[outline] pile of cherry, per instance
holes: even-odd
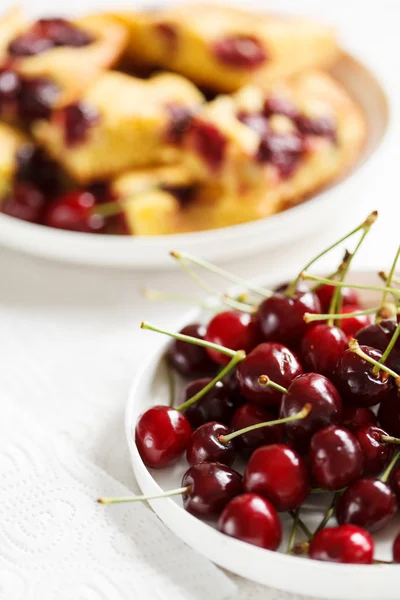
[[[351,262],[377,216],[375,212],[359,226],[310,262],[294,281],[272,292],[248,284],[249,294],[236,298],[223,297],[230,307],[215,314],[206,326],[193,322],[176,335],[143,322],[142,328],[173,336],[167,357],[170,367],[188,380],[179,406],[158,405],[147,410],[139,417],[135,430],[136,445],[144,463],[151,468],[166,468],[185,454],[190,467],[184,474],[180,488],[161,495],[182,494],[184,508],[199,518],[216,520],[219,531],[238,539],[271,550],[277,550],[283,538],[279,512],[287,511],[294,520],[287,553],[307,554],[316,560],[369,564],[374,562],[374,541],[370,534],[385,527],[400,507],[400,450],[400,377],[400,282],[395,273],[400,246],[389,273],[381,273],[382,285],[370,287],[383,293],[380,306],[363,309],[357,288],[369,288],[351,283],[348,273]],[[346,254],[337,271],[325,279],[309,274],[308,269],[320,257],[357,233],[361,235],[355,250]],[[301,508],[310,495],[332,492],[332,501],[316,530],[312,533],[301,519]],[[184,254],[172,253],[190,271],[194,262],[232,279],[238,279],[214,266]],[[400,532],[393,544],[393,562],[400,562]],[[244,475],[231,467],[238,456],[245,461]],[[149,499],[148,497],[99,499],[104,503]],[[308,541],[296,544],[297,529],[302,530]],[[333,516],[338,526],[325,527]]]

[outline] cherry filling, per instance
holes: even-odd
[[[254,114],[247,113],[243,111],[240,111],[237,116],[238,120],[240,121],[258,133],[262,137],[270,132],[270,127],[267,119],[261,114],[254,113]]]
[[[303,156],[305,151],[304,140],[298,133],[276,133],[271,131],[261,139],[257,155],[257,160],[261,163],[269,162],[277,168],[281,177],[286,178],[290,176],[297,167]]]
[[[296,116],[295,122],[300,133],[307,135],[322,136],[330,139],[335,143],[337,140],[337,136],[336,125],[333,119],[329,117],[324,117],[310,118],[303,115]]]
[[[20,57],[33,56],[44,52],[52,48],[61,46],[82,47],[92,43],[93,39],[88,33],[82,30],[63,18],[53,18],[51,19],[41,19],[34,23],[28,30],[11,41],[8,47],[8,53],[12,56]]]
[[[178,34],[176,26],[172,24],[165,22],[161,22],[154,25],[155,29],[163,40],[168,51],[172,53],[177,51],[178,43]]]
[[[46,200],[44,194],[33,185],[28,183],[17,183],[10,194],[4,199],[1,205],[1,212],[10,216],[30,222],[38,222],[41,220]]]
[[[18,118],[28,124],[37,119],[42,119],[48,117],[60,91],[59,87],[50,79],[46,77],[34,77],[30,78],[22,76],[11,69],[2,69],[0,72],[0,113],[3,118]]]
[[[218,61],[230,67],[245,69],[255,69],[264,63],[268,59],[268,55],[265,49],[257,38],[253,36],[235,35],[230,35],[214,42],[211,48],[212,53]]]
[[[49,158],[44,151],[29,143],[24,145],[17,151],[16,158],[16,164],[15,183],[31,184],[48,197],[57,195],[61,191],[62,179],[62,173],[57,163]]]
[[[287,117],[292,120],[295,120],[298,116],[298,112],[296,108],[291,101],[285,98],[279,97],[271,97],[266,100],[264,104],[263,113],[265,117],[269,117],[275,114],[283,115]]]
[[[189,143],[200,156],[204,159],[211,171],[218,172],[222,165],[224,157],[227,140],[217,127],[211,123],[199,120],[193,120],[188,133]]]
[[[21,85],[21,80],[17,73],[9,69],[5,68],[0,70],[0,112],[2,116],[8,114],[15,116],[18,97],[20,93]]]
[[[104,231],[107,219],[103,216],[94,212],[96,201],[95,195],[87,191],[74,191],[62,195],[49,205],[44,221],[45,224],[51,227],[73,231],[92,233]]]
[[[170,120],[166,133],[166,141],[172,144],[179,144],[188,130],[193,118],[193,114],[187,107],[177,104],[170,104],[166,106],[169,114]]]
[[[173,195],[178,201],[183,208],[191,203],[195,196],[196,190],[195,186],[188,186],[190,185],[182,186],[177,186],[165,184],[161,186],[161,189]]]
[[[57,111],[54,116],[54,120],[63,127],[64,135],[64,141],[67,146],[71,147],[83,143],[87,138],[88,133],[91,127],[97,124],[100,120],[100,116],[95,107],[89,105],[82,102],[76,102],[78,103],[73,103]]]

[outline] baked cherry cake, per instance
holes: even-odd
[[[367,129],[359,107],[327,70],[341,57],[335,36],[329,27],[303,19],[264,15],[218,6],[191,5],[159,11],[95,14],[75,20],[54,16],[31,22],[20,9],[12,9],[0,21],[0,130],[6,139],[2,159],[6,167],[0,170],[0,211],[42,225],[84,232],[141,235],[162,235],[224,227],[269,216],[300,202],[350,169],[360,154]],[[21,180],[21,159],[25,166]]]

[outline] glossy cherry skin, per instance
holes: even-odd
[[[389,435],[382,429],[373,425],[367,425],[358,428],[353,432],[361,447],[364,457],[363,476],[377,476],[381,474],[390,461],[393,456],[394,450],[394,445],[389,443],[382,442],[380,437]]]
[[[360,330],[366,326],[371,323],[371,315],[361,315],[348,318],[341,319],[341,325],[342,331],[346,334],[348,338],[354,337]],[[348,305],[342,307],[341,312],[342,314],[351,313],[361,309],[356,305]]]
[[[309,441],[314,433],[325,426],[331,424],[339,424],[342,414],[342,404],[340,396],[332,382],[324,376],[316,373],[306,373],[293,380],[288,389],[287,393],[283,395],[280,410],[280,418],[285,418],[293,415],[299,412],[307,402],[311,404],[311,411],[308,416],[300,420],[287,423],[284,426],[284,430],[289,439],[294,441],[299,448],[307,448]]]
[[[241,435],[232,440],[235,448],[241,456],[248,458],[255,449],[262,446],[282,442],[283,436],[283,430],[281,425],[274,425],[260,428]],[[250,403],[247,403],[236,409],[230,424],[231,431],[236,431],[255,424],[267,422],[277,418],[264,408],[258,405]]]
[[[77,191],[68,193],[60,197],[49,206],[44,222],[48,226],[60,229],[90,233],[101,232],[105,226],[105,218],[100,215],[93,214],[93,210],[95,206],[96,202],[94,195],[88,192]]]
[[[389,480],[389,484],[392,490],[393,490],[397,497],[399,502],[400,502],[400,465],[398,462],[395,467],[393,469],[390,475]]]
[[[244,350],[246,353],[251,351],[257,344],[259,340],[258,326],[254,318],[249,314],[236,311],[225,311],[214,316],[208,325],[205,337],[207,341],[223,346],[232,350]],[[230,358],[213,349],[207,348],[209,355],[216,363],[224,365],[229,364]]]
[[[276,406],[280,403],[282,396],[281,392],[269,386],[261,386],[258,382],[260,375],[266,375],[274,382],[286,388],[287,388],[294,378],[303,373],[302,367],[299,361],[292,351],[281,344],[268,342],[257,345],[237,367],[237,379],[240,391],[247,400],[266,406]]]
[[[216,369],[215,364],[210,358],[205,349],[192,343],[174,339],[171,343],[168,349],[167,354],[170,365],[179,373],[185,377],[197,378],[209,375],[214,373]],[[206,328],[202,325],[198,323],[193,323],[183,328],[179,333],[200,339],[204,339]]]
[[[391,390],[386,399],[380,404],[378,411],[378,422],[381,427],[391,435],[396,437],[400,437],[400,391],[396,387]]]
[[[238,473],[227,466],[216,462],[205,462],[193,466],[188,469],[182,479],[182,487],[190,486],[191,489],[182,496],[184,508],[192,514],[201,518],[214,517],[218,517],[224,508],[230,500],[242,493],[243,490],[242,479]]]
[[[389,343],[396,328],[396,321],[387,319],[389,320],[383,320],[379,323],[371,324],[358,331],[355,336],[360,345],[365,345],[370,346],[384,352],[384,351]],[[389,367],[399,374],[400,370],[400,339],[399,337],[386,362]]]
[[[398,563],[400,563],[400,534],[398,534],[395,539],[393,543],[393,562]]]
[[[314,434],[310,442],[309,457],[312,474],[317,485],[322,488],[330,490],[337,490],[346,486],[355,480],[361,475],[363,467],[363,453],[360,444],[351,432],[343,428],[330,425]]]
[[[375,414],[370,408],[364,407],[359,407],[348,405],[344,405],[343,409],[341,425],[352,432],[359,427],[367,425],[376,425],[377,421],[377,418]]]
[[[372,564],[373,560],[374,546],[374,541],[370,534],[360,527],[353,525],[342,525],[338,527],[332,527],[326,528],[316,533],[312,538],[309,549],[309,557],[316,560],[341,563],[360,564]]]
[[[146,411],[139,417],[135,430],[135,441],[140,455],[146,466],[153,468],[163,468],[177,461],[185,450],[189,441],[192,431],[190,425],[185,416],[175,409],[161,405],[152,407]]]
[[[346,350],[339,362],[336,368],[334,379],[337,386],[343,397],[349,402],[358,406],[368,407],[373,406],[381,402],[386,398],[392,387],[392,382],[390,377],[382,376],[382,370],[377,376],[373,372],[373,365],[350,350]],[[361,349],[369,356],[379,361],[382,356],[381,352],[373,348],[366,346],[361,346]]]
[[[324,324],[318,324],[310,328],[305,334],[302,340],[301,345],[300,354],[302,362],[307,370],[322,374],[328,377],[332,375],[340,358],[348,347],[348,340],[346,335],[342,330],[337,327]]]
[[[12,193],[4,199],[0,206],[0,211],[10,216],[30,222],[38,223],[41,220],[45,204],[45,198],[41,191],[31,184],[25,183],[19,183],[14,186]]]
[[[396,496],[387,483],[384,483],[377,479],[362,478],[351,484],[340,497],[336,506],[336,517],[339,524],[343,524],[348,523],[361,526],[371,532],[375,532],[383,528],[391,519],[397,511],[398,507]]]
[[[305,462],[295,451],[285,444],[274,444],[258,448],[251,456],[246,468],[244,476],[244,487],[246,492],[258,494],[270,500],[277,510],[283,511],[296,508],[304,502],[310,491],[310,482]]]
[[[197,428],[193,433],[188,443],[186,454],[187,461],[191,466],[203,462],[218,462],[231,467],[235,459],[236,455],[235,449],[232,440],[224,443],[219,438],[230,433],[230,428],[221,423],[215,422],[209,422]]]
[[[333,294],[336,288],[335,286],[324,284],[318,288],[315,292],[318,297],[320,301],[321,307],[323,313],[328,313]],[[358,292],[350,288],[343,287],[341,291],[342,301],[342,306],[344,307],[350,305],[356,305],[359,310],[361,305],[361,304]]]
[[[318,298],[312,291],[302,292],[296,291],[291,298],[279,293],[274,293],[271,297],[264,300],[259,307],[257,316],[262,336],[265,341],[269,341],[281,343],[291,348],[296,348],[299,344],[308,327],[304,320],[304,313],[321,313],[321,308]]]
[[[208,421],[216,421],[228,425],[235,411],[236,406],[229,393],[229,390],[223,382],[219,381],[204,396],[189,407],[184,412],[185,416],[194,430]],[[184,389],[182,395],[181,404],[192,397],[207,385],[211,380],[211,378],[202,378],[189,383]]]
[[[230,501],[224,509],[218,521],[218,529],[224,534],[259,547],[274,551],[279,547],[282,537],[282,527],[277,513],[272,503],[268,500],[256,494],[244,493]]]

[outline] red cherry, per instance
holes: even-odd
[[[268,406],[280,404],[282,393],[278,390],[269,386],[263,386],[259,384],[259,377],[264,374],[277,384],[286,388],[290,384],[292,380],[303,372],[302,366],[295,355],[287,348],[281,344],[266,342],[259,345],[250,352],[243,361],[240,362],[237,368],[237,379],[240,391],[247,400]]]
[[[396,495],[399,502],[400,502],[400,464],[397,464],[393,469],[391,473],[390,474],[389,481],[389,485]]]
[[[355,336],[360,330],[366,326],[371,323],[371,315],[360,315],[360,316],[342,319],[341,320],[341,327],[343,332],[350,338]],[[343,314],[351,313],[359,310],[359,305],[347,305],[342,307],[341,312]]]
[[[370,346],[384,352],[391,339],[396,328],[396,322],[393,320],[384,320],[379,323],[371,324],[358,331],[355,336],[360,345],[365,345]],[[396,372],[400,372],[400,339],[399,337],[386,362],[387,366]]]
[[[309,553],[310,558],[316,560],[342,563],[363,564],[372,564],[373,560],[374,546],[374,541],[370,534],[362,528],[352,525],[340,525],[342,526],[326,528],[316,533],[313,537],[310,544]]]
[[[35,23],[26,31],[12,40],[8,47],[8,53],[12,56],[20,57],[33,56],[44,52],[52,48],[62,46],[81,47],[90,44],[93,40],[86,32],[80,29],[67,20],[59,18],[53,18],[49,19],[40,19]]]
[[[274,444],[256,449],[250,458],[244,474],[244,487],[247,492],[258,494],[265,497],[271,501],[277,510],[288,510],[296,508],[302,504],[310,493],[310,483],[306,466],[302,458],[288,446],[283,444]]]
[[[378,422],[381,427],[391,435],[396,437],[400,437],[400,392],[397,388],[393,388],[388,395],[380,405],[378,411]]]
[[[363,467],[363,454],[359,443],[353,434],[349,431],[343,428],[330,425],[314,434],[310,443],[309,456],[312,473],[317,485],[325,489],[333,490],[337,490],[346,486],[355,480],[361,475]]]
[[[342,330],[337,327],[331,326],[324,324],[318,324],[310,328],[304,336],[301,345],[300,355],[303,363],[308,370],[323,374],[328,377],[332,375],[334,371],[338,361],[348,347],[348,340],[346,335]]]
[[[60,88],[53,80],[47,77],[40,76],[40,77],[21,78],[21,88],[18,97],[18,114],[21,119],[28,124],[35,120],[42,119],[47,119],[50,115],[53,108],[60,95]]]
[[[243,457],[248,458],[255,449],[261,446],[278,443],[282,441],[282,426],[278,424],[257,429],[241,435],[232,440],[236,449]],[[230,426],[233,431],[239,430],[256,424],[274,420],[276,417],[262,407],[255,404],[247,403],[237,409],[232,418]]]
[[[169,363],[177,372],[186,377],[201,377],[212,374],[216,371],[215,365],[204,348],[191,343],[175,339],[171,343],[167,352]],[[183,328],[179,333],[200,339],[204,339],[206,328],[202,325],[198,323],[193,323]]]
[[[153,468],[163,468],[175,462],[179,458],[186,448],[192,432],[190,425],[186,418],[177,410],[167,406],[159,405],[151,408],[144,412],[139,418],[135,430],[135,441],[140,455],[146,466]]]
[[[343,406],[342,421],[341,425],[354,433],[354,430],[360,427],[367,425],[376,425],[377,421],[377,418],[373,411],[369,408],[363,407],[359,407],[348,405]]]
[[[204,161],[212,172],[217,173],[222,167],[224,160],[227,142],[227,138],[214,124],[194,118],[191,122],[186,136],[185,143],[195,151]]]
[[[188,443],[186,455],[187,461],[191,466],[203,462],[218,462],[231,467],[235,459],[236,455],[233,442],[229,441],[224,443],[219,438],[230,433],[230,429],[226,425],[213,421],[200,426],[194,431]]]
[[[105,219],[103,216],[94,214],[93,209],[96,203],[96,199],[94,195],[88,192],[77,191],[68,193],[60,197],[49,206],[44,222],[48,226],[60,229],[90,233],[101,232],[105,226]]]
[[[169,103],[166,107],[168,111],[170,120],[169,124],[165,133],[166,140],[172,144],[180,144],[184,138],[190,127],[193,117],[193,113],[188,107],[175,103]]]
[[[81,144],[86,140],[91,128],[99,122],[100,116],[95,107],[83,102],[72,103],[58,110],[54,114],[54,120],[58,125],[62,127],[64,134],[64,141],[67,146],[72,147]]]
[[[363,476],[376,476],[380,474],[389,463],[394,454],[394,445],[381,441],[381,436],[389,435],[382,429],[373,425],[365,425],[357,429],[353,432],[361,447],[364,457]]]
[[[336,143],[337,133],[337,129],[335,121],[330,116],[326,117],[322,116],[317,118],[311,118],[300,114],[296,119],[296,124],[299,131],[304,135],[320,136],[325,137]]]
[[[235,400],[230,396],[229,388],[224,382],[219,381],[201,398],[184,411],[185,416],[194,430],[208,421],[217,421],[225,424],[229,424],[236,408]],[[202,378],[189,383],[184,389],[181,400],[182,404],[201,390],[211,381],[211,378]]]
[[[231,68],[242,69],[253,69],[257,68],[264,63],[268,59],[268,55],[265,49],[259,40],[255,36],[235,35],[232,34],[216,41],[212,44],[211,49],[212,53],[218,61]]]
[[[317,288],[315,292],[319,299],[321,304],[322,312],[326,314],[329,310],[333,294],[336,288],[337,287],[328,284],[324,284]],[[359,295],[357,291],[353,289],[344,287],[341,290],[342,302],[342,306],[345,307],[349,305],[352,305],[356,307],[354,310],[361,310],[361,303]]]
[[[275,551],[279,547],[282,536],[282,530],[278,515],[272,503],[266,499],[256,494],[245,493],[238,496],[229,502],[224,509],[218,521],[218,528],[222,533],[248,543],[270,550]]]
[[[45,204],[45,198],[42,192],[32,185],[27,183],[17,183],[14,188],[10,196],[6,197],[0,206],[0,211],[10,216],[30,222],[40,222],[43,212]]]
[[[183,494],[183,500],[184,508],[192,514],[201,518],[219,516],[222,511],[230,500],[242,493],[243,489],[241,476],[235,471],[224,465],[214,462],[201,463],[191,467],[184,475],[182,481],[182,487],[190,486],[190,490]]]
[[[377,479],[370,479],[364,478],[356,481],[349,486],[340,497],[336,506],[336,518],[340,524],[348,523],[358,525],[366,529],[371,532],[375,532],[383,528],[391,519],[397,511],[398,505],[396,497],[389,485]]]
[[[298,421],[290,422],[284,425],[285,432],[289,439],[294,441],[298,447],[306,448],[313,434],[324,426],[331,424],[337,424],[340,422],[342,413],[342,404],[341,399],[334,385],[325,376],[315,373],[306,373],[295,378],[289,386],[287,393],[283,395],[280,410],[280,418],[285,418],[293,415],[299,412],[307,401],[312,406],[310,414],[305,418]]]
[[[265,100],[264,106],[263,113],[266,117],[270,117],[275,114],[283,115],[293,120],[298,116],[298,112],[295,106],[289,99],[283,97],[273,96]]]
[[[242,313],[237,311],[226,311],[219,313],[213,317],[208,325],[205,338],[209,342],[220,345],[232,350],[243,350],[248,353],[254,348],[258,341],[258,328],[256,323],[252,316],[246,313]],[[207,351],[212,359],[219,364],[225,365],[229,363],[230,358],[213,349],[207,348]]]
[[[276,167],[281,178],[285,179],[293,173],[299,165],[305,153],[305,148],[304,139],[296,133],[289,132],[279,133],[270,130],[265,132],[261,139],[256,157],[260,163],[264,163],[268,162]]]
[[[396,563],[400,563],[400,534],[398,534],[395,539],[393,543],[393,561]]]

